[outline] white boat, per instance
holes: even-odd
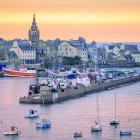
[[[4,134],[5,136],[18,135],[21,133],[16,126],[12,126],[12,128],[11,126],[9,131],[5,131]]]
[[[97,132],[102,131],[102,126],[100,124],[96,124],[96,125],[91,127],[91,132]]]
[[[120,136],[131,136],[132,134],[132,132],[130,131],[120,131]]]
[[[74,135],[72,136],[77,137],[82,137],[82,132],[76,132],[72,134]]]
[[[27,118],[35,118],[39,117],[39,115],[36,110],[29,110],[29,114],[24,117]]]
[[[116,117],[116,92],[115,94],[115,118],[113,118],[110,122],[111,125],[115,125],[119,124],[119,121]]]
[[[91,132],[101,132],[102,130],[102,126],[100,124],[99,109],[98,102],[98,97],[96,93],[97,103],[97,121],[95,121],[95,126],[92,126],[91,128]]]
[[[44,118],[46,119],[41,119],[43,120],[39,123],[36,123],[36,128],[50,128],[51,126],[51,124],[48,119]]]

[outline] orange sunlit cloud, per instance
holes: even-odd
[[[28,38],[28,29],[30,28],[34,11],[35,11],[37,24],[40,30],[41,34],[41,39],[53,39],[57,37],[64,39],[74,38],[80,36],[84,36],[87,40],[104,41],[139,41],[140,35],[139,31],[140,29],[140,20],[139,16],[140,12],[140,0],[119,0],[117,1],[111,0],[54,0],[48,1],[50,0],[26,0],[22,1],[16,0],[10,0],[12,1],[6,0],[4,1],[0,0],[1,5],[0,6],[0,29],[1,37],[6,39],[21,38]]]

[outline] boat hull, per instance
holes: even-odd
[[[30,114],[24,117],[27,118],[35,118],[39,117],[39,114],[33,114],[35,115]]]
[[[4,132],[4,136],[8,136],[19,135],[19,133],[17,132]]]
[[[72,135],[76,138],[77,137],[82,137],[82,133],[74,133],[74,135]]]
[[[91,132],[98,132],[102,131],[102,128],[91,128]]]
[[[131,136],[132,134],[132,132],[130,131],[120,131],[120,136]]]
[[[35,77],[36,75],[36,71],[32,70],[28,70],[24,72],[25,71],[17,71],[13,70],[3,69],[3,72],[5,76],[16,77]]]
[[[119,123],[119,121],[114,119],[110,121],[110,125],[118,125]]]
[[[96,125],[95,127],[91,127],[91,132],[101,132],[102,131],[102,127],[100,126],[97,127]]]
[[[46,128],[50,128],[51,126],[51,124],[46,124],[36,123],[36,128],[41,128],[45,129]]]

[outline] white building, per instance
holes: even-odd
[[[77,42],[67,41],[63,41],[58,47],[58,53],[63,56],[72,57],[78,56],[81,57],[82,62],[83,61],[87,61],[88,59],[88,55],[87,48],[83,45],[85,44],[81,44]]]
[[[14,51],[20,60],[24,60],[22,61],[26,64],[30,64],[35,62],[36,58],[36,49],[32,46],[31,45],[28,41],[23,41],[19,40],[21,41],[15,40],[13,43],[13,44],[9,51]]]

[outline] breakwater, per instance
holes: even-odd
[[[50,104],[57,103],[71,99],[77,98],[88,95],[89,94],[106,90],[113,88],[116,88],[123,85],[130,84],[135,82],[140,81],[140,75],[136,76],[132,76],[119,79],[112,80],[106,81],[102,83],[98,84],[96,84],[86,87],[85,86],[79,87],[73,87],[65,90],[61,92],[62,91],[56,92],[50,92],[47,90],[47,86],[43,85],[40,86],[40,94],[38,95],[29,95],[25,97],[20,97],[19,101],[20,103],[35,104]]]

